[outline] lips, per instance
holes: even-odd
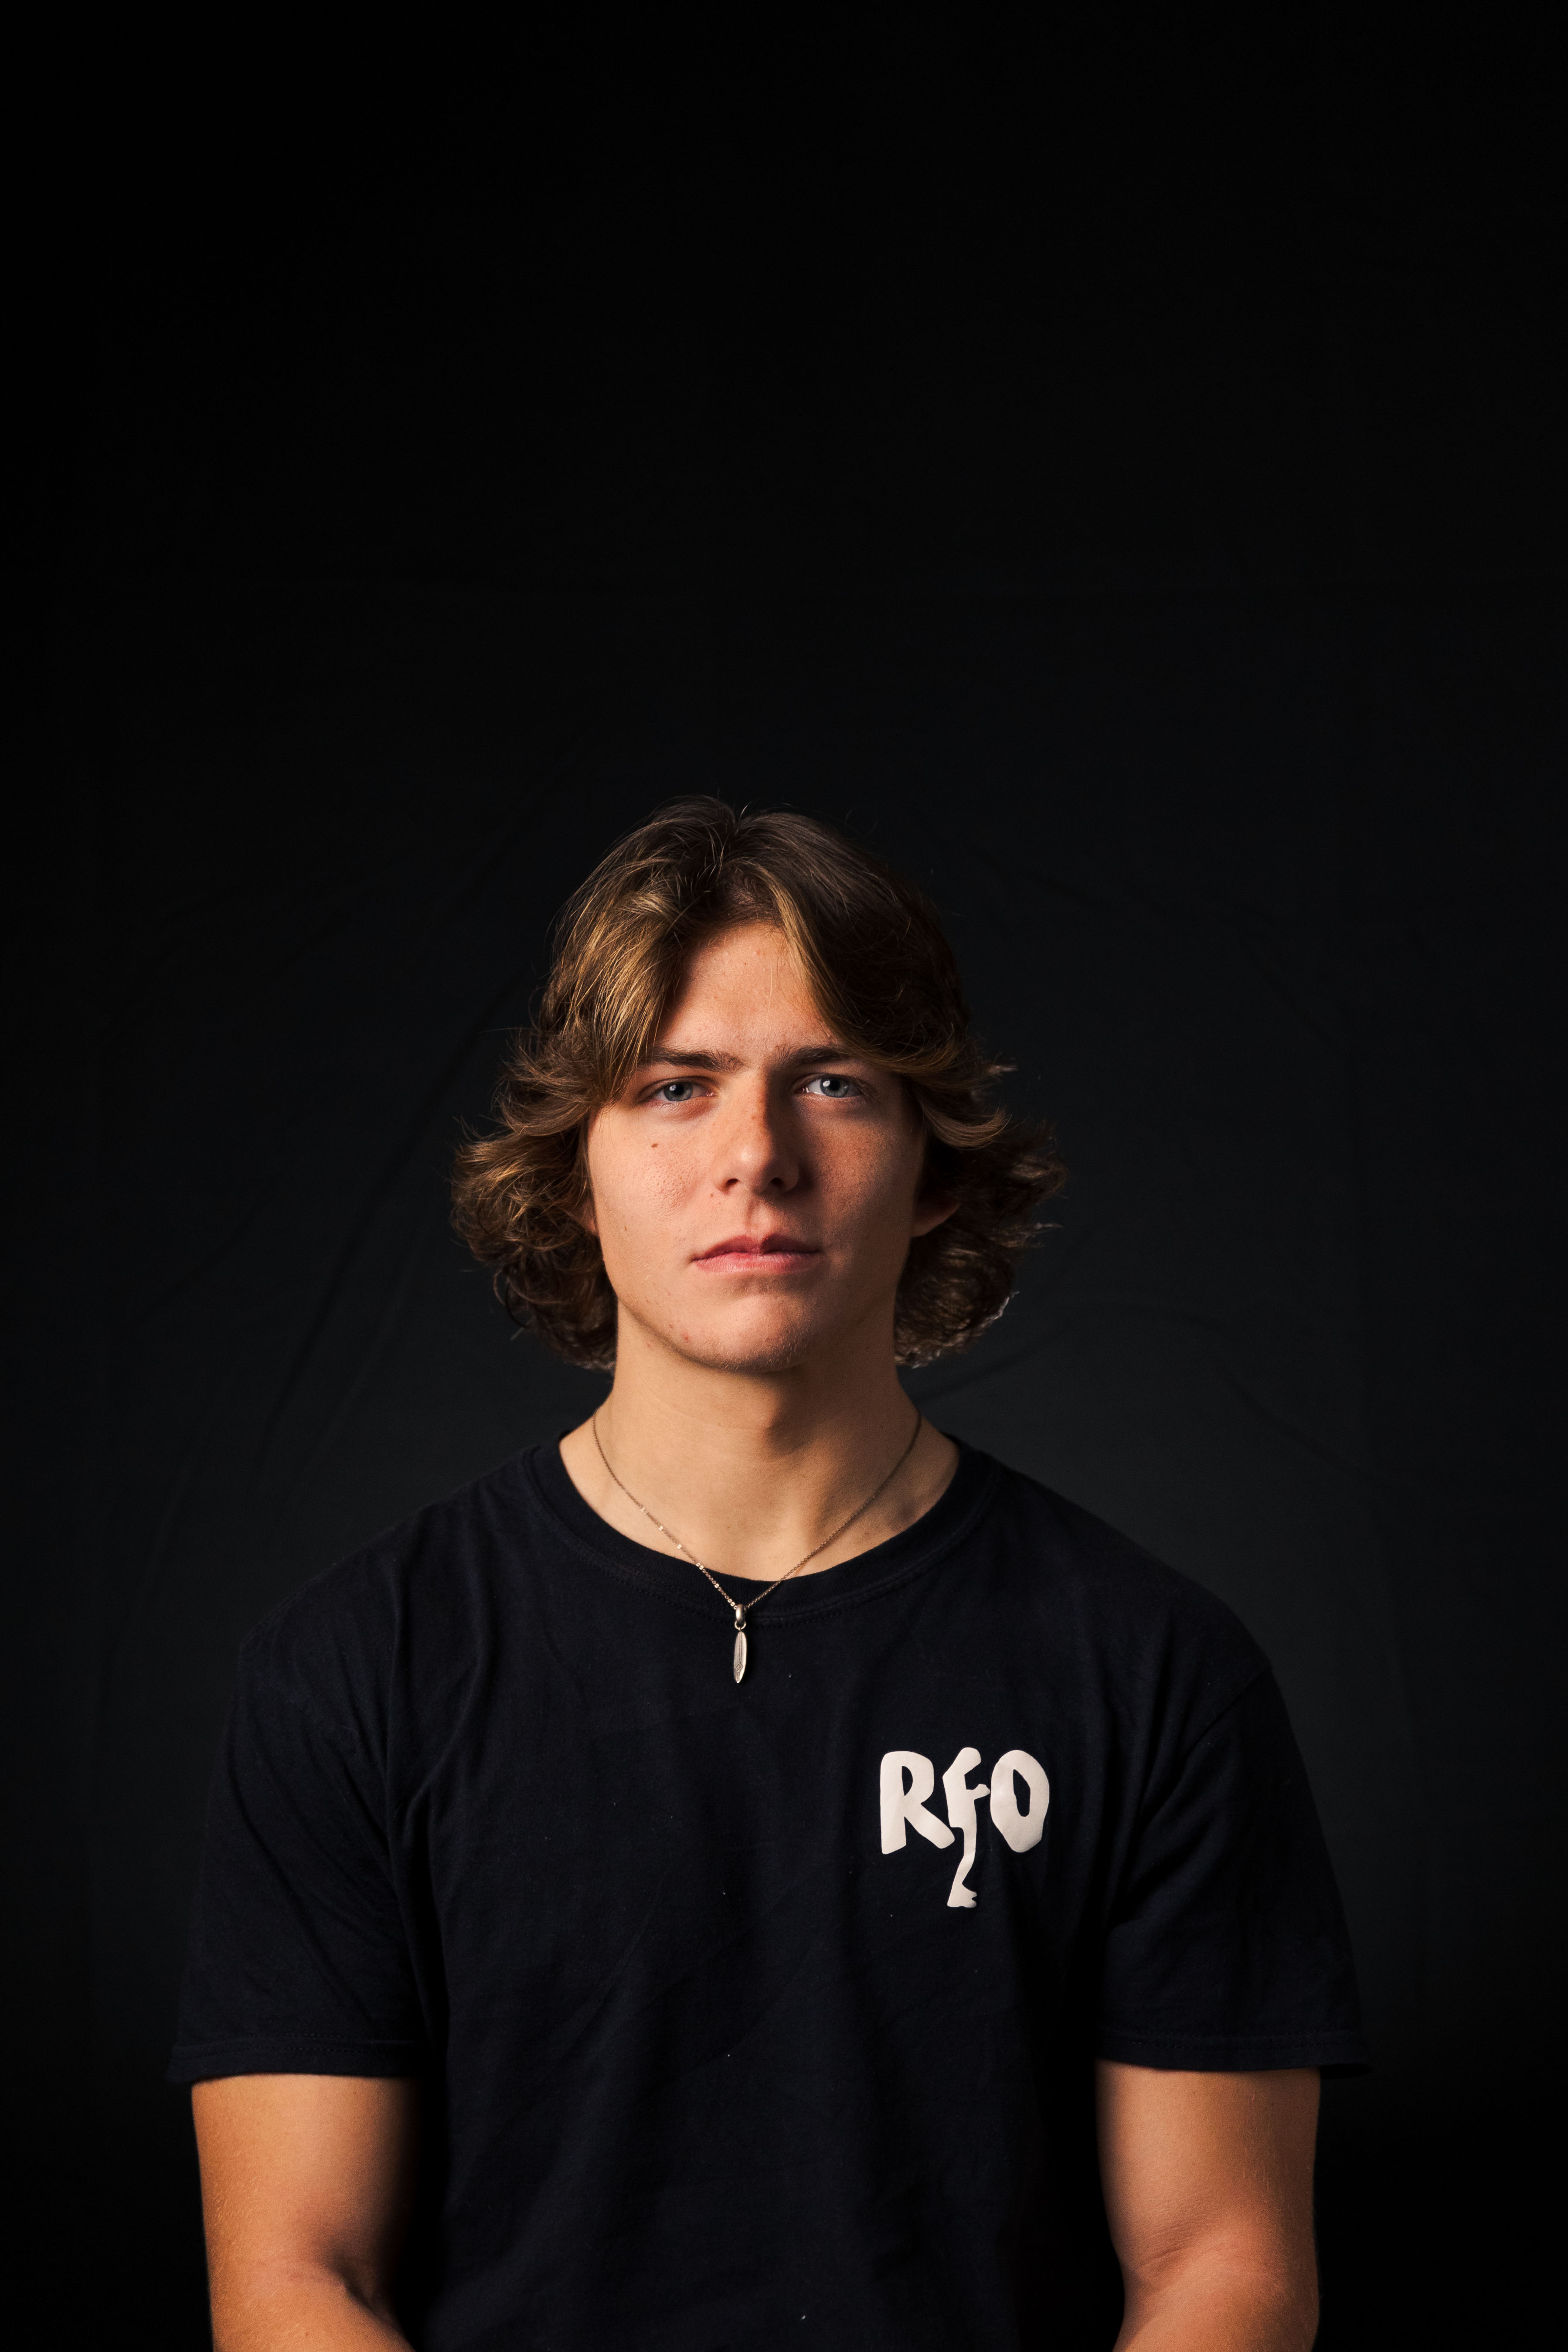
[[[777,1233],[763,1235],[736,1234],[717,1243],[698,1255],[694,1263],[712,1270],[781,1273],[805,1266],[821,1256],[821,1251],[798,1236]]]

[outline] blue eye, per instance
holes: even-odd
[[[807,1081],[804,1091],[818,1090],[823,1098],[837,1099],[851,1098],[861,1091],[856,1082],[837,1074],[820,1074]]]
[[[693,1081],[668,1081],[656,1089],[655,1099],[679,1105],[691,1098],[697,1089]]]

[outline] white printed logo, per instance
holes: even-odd
[[[989,1796],[992,1822],[1016,1853],[1026,1852],[1041,1841],[1049,1798],[1049,1780],[1038,1760],[1022,1749],[1010,1749],[996,1761],[990,1783],[968,1784],[967,1774],[982,1762],[979,1749],[964,1746],[942,1777],[949,1821],[943,1822],[924,1802],[934,1791],[935,1770],[929,1758],[910,1750],[888,1751],[880,1764],[881,1851],[886,1854],[903,1850],[910,1826],[939,1850],[952,1845],[956,1832],[963,1835],[963,1853],[948,1899],[948,1907],[973,1907],[977,1897],[965,1883],[975,1859],[977,1831],[976,1800]],[[1018,1782],[1027,1794],[1027,1811],[1019,1809]]]

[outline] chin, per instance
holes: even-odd
[[[711,1370],[759,1376],[795,1370],[840,1337],[837,1324],[826,1328],[819,1318],[779,1314],[754,1317],[710,1317],[691,1329],[657,1331],[658,1339],[690,1363]]]
[[[687,1360],[706,1369],[756,1375],[777,1374],[794,1370],[808,1360],[820,1340],[816,1334],[782,1333],[767,1334],[693,1334],[674,1338],[672,1344]]]

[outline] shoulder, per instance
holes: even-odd
[[[1269,1671],[1268,1659],[1232,1608],[1196,1580],[1173,1569],[1083,1506],[1000,1464],[991,1517],[1014,1579],[1037,1596],[1037,1606],[1050,1616],[1057,1638],[1069,1640],[1082,1672],[1104,1680],[1135,1706],[1173,1706],[1195,1730]]]
[[[532,1495],[526,1454],[521,1454],[390,1529],[305,1583],[257,1623],[241,1646],[238,1678],[241,1693],[289,1704],[316,1717],[331,1733],[375,1745],[390,1686],[418,1659],[421,1677],[461,1671],[482,1651],[499,1591],[528,1549]]]

